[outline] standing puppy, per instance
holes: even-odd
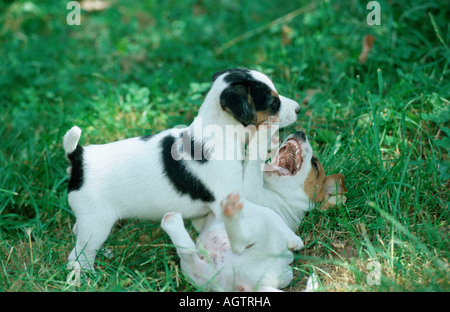
[[[300,109],[297,103],[279,95],[270,79],[262,73],[245,69],[231,69],[214,75],[214,81],[199,111],[198,115],[189,127],[166,130],[153,136],[138,137],[101,145],[92,145],[81,147],[78,143],[81,133],[80,128],[74,127],[64,136],[63,143],[66,154],[71,163],[68,196],[69,203],[76,216],[74,231],[76,238],[76,244],[69,256],[70,266],[92,269],[96,254],[108,236],[113,225],[117,220],[127,218],[142,218],[156,221],[161,219],[167,211],[180,211],[185,218],[201,218],[212,210],[217,216],[221,213],[220,200],[233,191],[242,191],[242,164],[246,127],[256,126],[267,121],[270,116],[274,116],[283,127],[294,122]]]

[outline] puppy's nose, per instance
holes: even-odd
[[[294,135],[299,138],[303,141],[306,141],[306,134],[302,131],[301,130],[299,131]]]
[[[298,115],[301,111],[301,107],[299,106],[295,109],[295,113]]]

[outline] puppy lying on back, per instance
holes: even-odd
[[[294,233],[307,210],[313,209],[315,200],[326,201],[327,208],[336,204],[336,195],[346,192],[343,175],[325,176],[322,165],[313,155],[312,149],[303,132],[297,132],[286,139],[272,161],[263,173],[260,166],[265,163],[260,160],[251,160],[247,162],[244,180],[244,190],[256,192],[248,200],[246,192],[241,202],[239,194],[230,194],[221,202],[222,210],[222,218],[209,214],[195,245],[184,226],[181,214],[176,212],[167,213],[160,224],[170,237],[177,250],[183,272],[192,280],[194,284],[207,290],[218,291],[275,291],[288,286],[294,276],[290,265],[293,260],[292,250],[297,250],[303,247],[303,241]],[[247,180],[253,177],[260,180]]]

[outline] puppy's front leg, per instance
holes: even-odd
[[[287,240],[287,246],[289,250],[299,250],[304,247],[304,244],[301,238],[291,231],[289,231],[286,238]]]
[[[262,191],[263,185],[264,172],[272,167],[266,166],[265,162],[268,157],[268,152],[276,149],[278,145],[278,129],[276,125],[264,124],[259,126],[259,130],[254,135],[248,143],[246,158],[244,163],[243,188],[245,197],[251,193]]]

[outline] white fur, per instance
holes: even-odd
[[[80,128],[76,126],[74,126],[66,133],[63,139],[63,146],[66,153],[67,154],[71,153],[75,150],[79,140],[82,132]]]
[[[171,129],[162,132],[145,141],[138,137],[101,145],[90,145],[83,148],[84,182],[80,189],[69,192],[68,199],[77,219],[74,228],[77,243],[69,256],[69,266],[80,266],[86,269],[92,269],[96,254],[108,236],[112,227],[117,220],[125,218],[140,218],[158,221],[169,211],[178,211],[186,218],[202,218],[212,210],[216,215],[220,214],[220,200],[230,193],[242,191],[242,160],[238,158],[230,160],[210,160],[204,164],[199,164],[194,161],[186,161],[187,169],[194,173],[208,188],[213,193],[216,200],[210,204],[197,200],[192,200],[190,196],[179,194],[166,177],[161,158],[160,140],[170,134],[176,137],[183,129]],[[209,125],[215,125],[222,129],[229,125],[238,126],[239,122],[221,108],[219,100],[220,95],[227,85],[223,79],[225,74],[216,79],[206,97],[197,117],[188,128],[195,129],[203,129]],[[281,125],[288,125],[296,120],[299,105],[283,97],[279,113]],[[75,150],[82,130],[75,126],[64,137],[64,147],[68,155]],[[269,79],[263,74],[252,71],[253,75],[274,88]],[[243,155],[243,142],[237,142],[235,154],[239,156]],[[213,145],[224,138],[213,135],[207,143]],[[202,226],[200,220],[197,225]]]

